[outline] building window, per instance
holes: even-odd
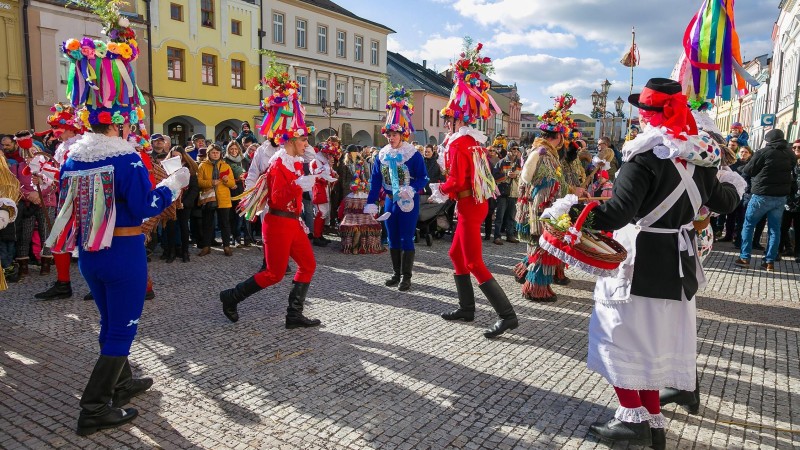
[[[298,19],[296,21],[296,44],[297,48],[303,48],[303,49],[307,48],[306,40],[307,22],[306,20]]]
[[[346,58],[346,32],[342,31],[337,31],[337,57]]]
[[[231,20],[231,34],[241,36],[242,34],[242,22],[238,20]]]
[[[184,65],[184,50],[182,49],[167,47],[168,78],[169,80],[184,81],[184,73],[183,69]]]
[[[327,48],[328,40],[327,34],[329,29],[325,26],[319,25],[318,28],[318,52],[320,53],[327,54],[328,52]]]
[[[354,86],[353,99],[353,107],[356,108],[363,108],[363,86],[359,85],[355,85],[357,86]]]
[[[370,109],[374,110],[378,110],[379,109],[378,104],[378,88],[376,87],[370,87]]]
[[[346,102],[346,83],[344,82],[337,82],[336,85],[336,97],[339,101],[342,106],[344,106]]]
[[[328,100],[327,95],[327,81],[329,80],[323,79],[318,79],[317,82],[317,102],[322,102],[320,101],[324,99]]]
[[[213,0],[201,0],[201,22],[202,26],[211,28],[215,28],[214,15],[214,4]]]
[[[232,88],[240,89],[244,89],[244,85],[245,65],[244,61],[232,59],[231,62],[231,84]]]
[[[68,75],[69,73],[69,63],[65,60],[61,60],[59,66],[60,84],[66,85],[69,77]]]
[[[172,3],[170,5],[170,16],[172,20],[181,21],[183,21],[183,6],[178,4]]]
[[[379,49],[379,45],[378,41],[371,41],[371,64],[376,66],[379,65],[379,54],[378,56]]]
[[[280,13],[273,13],[273,43],[284,44],[284,15]]]
[[[354,55],[355,61],[363,62],[363,37],[359,36],[354,36]]]
[[[216,57],[217,56],[203,53],[202,56],[201,81],[204,85],[216,85]]]
[[[308,84],[307,77],[304,75],[297,75],[296,79],[299,88],[298,91],[299,100],[307,103],[307,98]]]
[[[438,114],[436,114],[436,127],[440,127],[440,115]]]

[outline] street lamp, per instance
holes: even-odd
[[[622,108],[624,104],[624,100],[620,97],[618,95],[618,98],[614,101],[617,114],[617,116],[622,117]]]
[[[320,105],[324,114],[329,118],[329,130],[332,130],[332,116],[337,113],[341,105],[341,103],[338,98],[331,104],[323,97],[320,101]]]

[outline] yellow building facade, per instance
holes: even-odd
[[[0,0],[0,116],[2,116],[2,127],[0,133],[14,133],[29,127],[29,116],[25,91],[25,74],[23,37],[21,15],[22,2],[18,0]]]
[[[184,145],[193,134],[202,133],[207,140],[228,141],[231,131],[238,134],[242,121],[248,121],[254,130],[259,124],[261,92],[254,89],[261,77],[259,70],[258,35],[260,8],[257,0],[172,0],[166,1],[150,2],[150,8],[154,112],[152,132],[170,135],[173,145]],[[147,11],[147,2],[141,1],[142,11]]]

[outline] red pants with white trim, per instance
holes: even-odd
[[[267,213],[263,221],[262,233],[266,263],[266,269],[254,275],[255,281],[262,289],[277,283],[284,278],[290,256],[297,263],[298,268],[293,281],[300,283],[310,283],[316,268],[316,264],[313,251],[305,230],[298,219],[277,216]]]
[[[324,229],[325,222],[329,221],[330,217],[330,203],[325,203],[323,204],[314,204],[316,214],[315,214],[313,234],[314,238],[318,238],[322,236]]]
[[[487,215],[489,207],[488,202],[478,203],[471,196],[457,200],[458,220],[455,233],[449,253],[456,275],[462,275],[470,273],[474,275],[479,284],[489,281],[493,276],[484,263],[482,255],[482,244],[481,227]]]

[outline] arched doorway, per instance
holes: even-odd
[[[239,134],[241,130],[241,125],[243,121],[235,119],[228,119],[217,124],[215,128],[215,134],[214,139],[218,142],[224,143],[236,138]]]
[[[162,133],[166,133],[171,138],[171,145],[187,146],[189,140],[193,134],[205,134],[206,130],[205,125],[196,118],[189,116],[176,116],[164,122]]]
[[[187,134],[189,129],[188,125],[181,122],[174,122],[167,126],[167,134],[170,138],[172,144],[175,145],[185,146],[187,142],[189,136]]]
[[[371,146],[373,142],[372,136],[368,132],[364,130],[359,130],[361,131],[356,132],[352,139],[352,143],[356,145],[365,146]]]
[[[428,144],[435,146],[439,145],[438,144],[437,140],[435,136],[430,136],[428,139]]]
[[[337,135],[336,130],[332,128],[325,128],[316,133],[316,142],[323,142],[327,140],[331,135]]]

